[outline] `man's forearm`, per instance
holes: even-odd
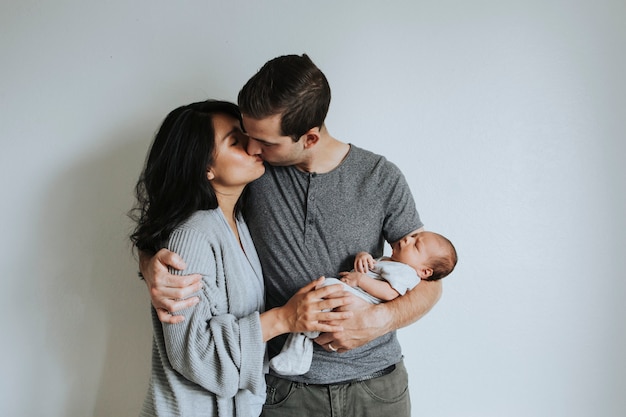
[[[378,305],[377,314],[383,315],[378,322],[382,324],[386,327],[383,334],[405,327],[415,322],[428,313],[441,297],[442,293],[442,284],[438,281],[421,281],[421,283],[414,288],[403,295],[389,302]]]
[[[442,295],[442,286],[440,282],[428,282],[424,281],[414,289],[389,302],[373,305],[355,296],[354,308],[355,314],[352,319],[343,322],[344,332],[322,333],[315,341],[329,350],[328,344],[330,343],[341,352],[362,346],[383,335],[413,323],[429,312]]]

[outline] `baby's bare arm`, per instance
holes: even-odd
[[[344,272],[340,273],[342,281],[351,286],[360,288],[369,294],[384,301],[389,301],[397,298],[400,294],[394,289],[391,286],[387,281],[375,279],[363,273],[354,271],[350,272]]]

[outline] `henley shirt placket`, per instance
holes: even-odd
[[[316,190],[317,180],[316,182],[317,174],[313,172],[314,173],[308,173],[307,178],[308,183],[307,186],[307,191],[305,200],[306,202],[305,208],[304,241],[305,245],[310,241],[312,229],[314,228],[314,224],[316,220],[314,214],[315,210]]]

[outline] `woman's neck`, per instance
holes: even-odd
[[[239,199],[241,193],[233,194],[226,194],[216,191],[216,195],[218,203],[219,209],[221,210],[237,240],[240,242],[236,219],[236,206]]]

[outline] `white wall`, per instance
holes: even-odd
[[[626,117],[626,3],[620,0],[573,1],[527,0],[348,2],[316,1],[110,1],[106,2],[5,0],[0,7],[0,98],[2,259],[2,346],[0,350],[0,414],[4,416],[133,416],[139,410],[147,384],[150,356],[149,302],[126,240],[131,225],[124,215],[132,204],[132,190],[154,131],[167,112],[178,105],[208,97],[234,100],[239,88],[266,60],[282,54],[307,52],[328,76],[334,95],[327,127],[335,137],[384,154],[405,172],[426,225],[451,237],[461,255],[457,271],[445,281],[444,297],[425,319],[401,331],[415,416],[622,416],[626,414],[625,260],[625,174],[621,165]]]

